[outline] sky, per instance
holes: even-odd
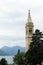
[[[27,21],[28,14],[28,10],[30,10],[32,21],[34,24],[34,31],[36,29],[40,29],[43,33],[43,0],[0,0],[0,48],[4,46],[10,46],[8,47],[16,46],[20,46],[25,47],[25,25]]]

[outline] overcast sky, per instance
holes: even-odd
[[[43,30],[43,0],[0,0],[0,48],[4,46],[11,46],[9,47],[18,45],[21,46],[25,46],[25,25],[27,21],[28,11],[30,8],[31,16],[32,20],[34,24],[34,29],[38,29],[37,28],[41,30],[42,32]]]

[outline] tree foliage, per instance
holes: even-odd
[[[43,41],[41,40],[42,36],[42,32],[39,32],[41,31],[37,29],[33,35],[32,38],[32,42],[30,44],[29,50],[26,52],[25,57],[27,61],[26,60],[26,64],[32,63],[32,65],[36,65],[37,63],[41,64],[41,62],[43,59]]]
[[[22,52],[18,53],[13,57],[14,64],[15,63],[19,65],[22,65],[23,63],[23,58],[22,60],[24,53]]]
[[[2,58],[0,62],[0,65],[8,65],[7,60],[4,58]]]

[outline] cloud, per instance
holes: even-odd
[[[0,47],[0,48],[4,46],[10,46],[10,47],[18,45],[19,46],[25,46],[25,39],[21,38],[22,39],[18,38],[15,38],[11,37],[13,38],[7,37],[2,37],[0,40],[0,44],[1,42]]]
[[[27,21],[28,13],[28,9],[32,10],[30,11],[31,13],[32,20],[35,26],[34,25],[35,29],[38,28],[42,31],[43,25],[43,24],[40,24],[43,23],[43,1],[41,0],[0,0],[0,45],[1,47],[6,45],[11,46],[16,45],[25,46],[25,25]],[[40,22],[40,21],[41,21],[42,22]]]

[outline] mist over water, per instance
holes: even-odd
[[[4,58],[7,60],[8,64],[12,64],[13,62],[13,56],[0,56],[0,61],[3,57]]]

